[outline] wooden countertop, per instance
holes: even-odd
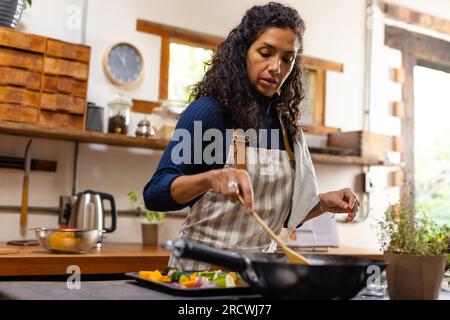
[[[338,255],[343,255],[356,256],[362,258],[380,260],[384,260],[384,255],[382,251],[375,249],[366,248],[352,247],[331,247],[329,248],[319,248],[307,250],[308,249],[303,249],[295,250],[301,253],[322,253]]]
[[[140,244],[128,244],[106,243],[99,249],[92,249],[88,252],[83,254],[56,254],[48,253],[40,246],[32,246],[28,247],[12,246],[1,243],[0,249],[14,249],[20,251],[16,254],[0,254],[0,276],[41,275],[66,275],[68,266],[75,265],[79,266],[82,274],[108,274],[134,272],[141,270],[152,270],[166,268],[170,252],[155,246],[144,246]]]
[[[167,265],[170,254],[170,252],[157,246],[144,246],[140,244],[130,244],[104,243],[102,248],[98,249],[93,249],[86,253],[82,254],[56,254],[48,253],[39,246],[22,247],[18,246],[11,246],[0,242],[0,249],[10,249],[17,250],[19,253],[5,254],[0,254],[0,276],[21,276],[25,275],[29,276],[46,275],[66,275],[68,266],[75,265],[80,267],[82,274],[113,274],[149,270],[164,269]],[[347,247],[341,247],[337,248],[328,248],[328,250],[319,249],[314,251],[304,250],[300,250],[303,252],[326,253],[344,255],[350,255],[374,259],[383,259],[383,253],[376,250]]]

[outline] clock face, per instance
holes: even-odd
[[[142,72],[143,68],[143,63],[142,56],[136,48],[129,44],[121,43],[114,46],[110,51],[107,57],[107,65],[108,71],[111,77],[117,82],[123,84],[130,84],[136,81],[140,76]]]

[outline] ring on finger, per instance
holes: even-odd
[[[231,189],[238,189],[238,183],[234,180],[229,180],[228,183],[228,188]]]

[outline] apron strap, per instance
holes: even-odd
[[[241,132],[236,131],[238,130],[234,130],[233,133],[234,155],[234,159],[235,167],[236,169],[240,169],[247,170],[247,151],[248,137],[244,134]]]
[[[280,124],[282,131],[285,148],[288,154],[290,161],[291,166],[294,170],[295,168],[295,157],[293,152],[290,146],[289,140],[287,135],[287,131],[282,120],[281,115],[278,111],[278,116]]]
[[[233,133],[234,155],[234,161],[236,169],[240,169],[247,170],[247,147],[249,139],[246,135],[241,132],[234,130]],[[286,151],[287,151],[291,167],[295,170],[295,157],[290,145],[286,129],[279,113],[278,114],[279,119]]]

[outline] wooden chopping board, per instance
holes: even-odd
[[[20,252],[16,249],[10,249],[4,248],[0,248],[0,255],[14,254],[18,254]]]

